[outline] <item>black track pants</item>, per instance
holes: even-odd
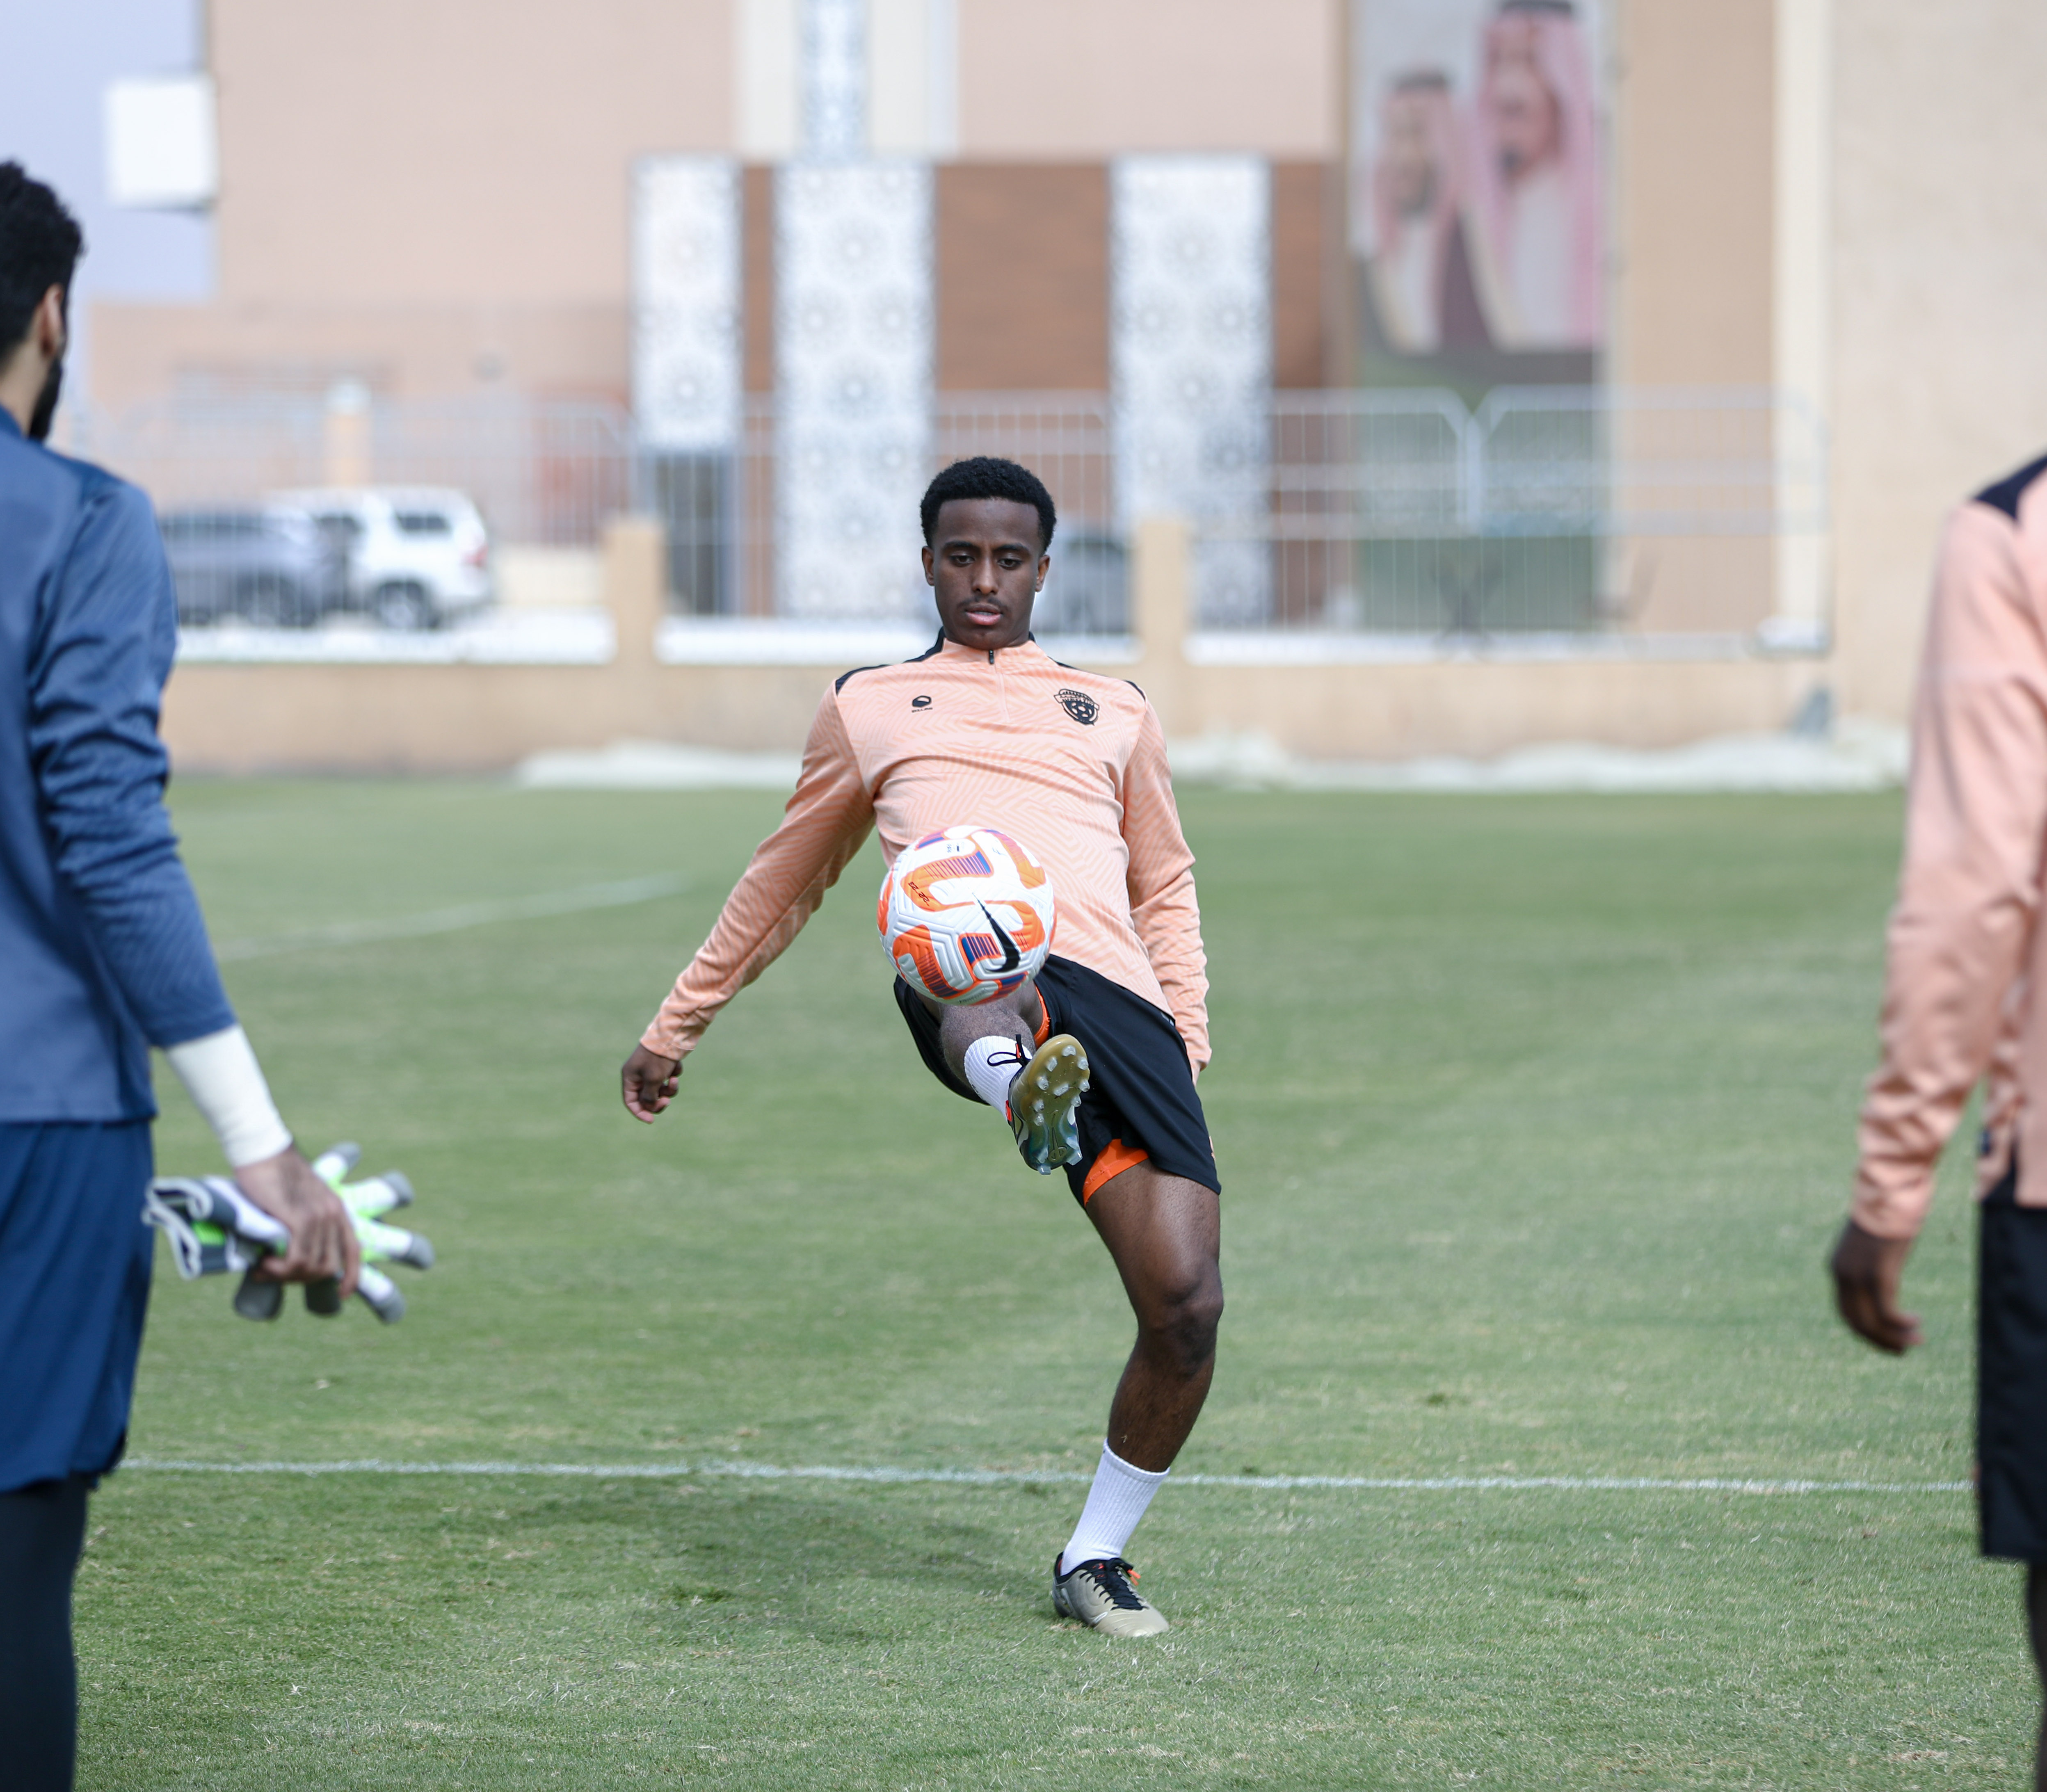
[[[0,1738],[6,1739],[0,1778],[13,1792],[70,1792],[73,1782],[76,1724],[76,1675],[72,1634],[72,1589],[84,1535],[89,1478],[75,1477],[0,1494]]]

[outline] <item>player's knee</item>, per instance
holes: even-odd
[[[940,1018],[940,1046],[956,1070],[967,1049],[981,1038],[993,1035],[1018,1037],[1030,1032],[1017,1006],[1017,997],[972,1007],[949,1007]]]
[[[1146,1315],[1146,1326],[1184,1373],[1191,1376],[1205,1367],[1214,1356],[1225,1299],[1218,1268],[1211,1260],[1177,1279],[1161,1291]]]

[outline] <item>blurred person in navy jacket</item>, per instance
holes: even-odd
[[[265,1271],[278,1280],[354,1282],[358,1256],[345,1210],[293,1146],[226,996],[162,799],[168,766],[156,724],[176,637],[174,592],[149,501],[133,486],[44,446],[56,407],[67,339],[68,289],[83,240],[56,195],[9,162],[0,165],[0,1728],[7,1785],[21,1792],[71,1786],[76,1723],[70,1597],[91,1488],[121,1457],[149,1288],[153,1236],[141,1219],[152,1163],[149,1047],[161,1047],[215,1130],[243,1190],[289,1228],[292,1248]]]

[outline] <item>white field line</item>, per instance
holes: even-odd
[[[410,915],[323,927],[273,935],[227,940],[215,944],[215,956],[222,962],[238,962],[308,950],[435,935],[505,921],[548,917],[598,909],[634,905],[684,892],[691,885],[687,877],[664,874],[460,906]]]
[[[139,1470],[211,1474],[362,1475],[681,1480],[694,1477],[910,1484],[934,1484],[987,1486],[1090,1483],[1092,1475],[1074,1471],[917,1469],[885,1466],[785,1466],[743,1461],[609,1465],[490,1461],[417,1462],[374,1459],[230,1463],[130,1457],[122,1465]],[[1727,1492],[1756,1495],[1950,1493],[1970,1491],[1967,1481],[1818,1480],[1786,1478],[1520,1476],[1365,1477],[1194,1473],[1174,1477],[1172,1485],[1282,1491],[1337,1490],[1407,1492],[1517,1491]]]

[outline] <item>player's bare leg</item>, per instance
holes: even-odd
[[[1044,1023],[1045,1009],[1034,983],[1028,981],[1010,995],[976,1005],[946,1004],[925,996],[926,1006],[939,1019],[941,1043],[948,1066],[955,1077],[966,1081],[965,1056],[969,1047],[980,1039],[995,1036],[1017,1042],[1027,1059],[1031,1055],[1037,1031]]]
[[[1199,1415],[1213,1376],[1215,1341],[1224,1301],[1219,1268],[1220,1202],[1216,1192],[1189,1179],[1163,1175],[1140,1163],[1108,1181],[1090,1199],[1087,1210],[1117,1266],[1139,1322],[1139,1333],[1112,1406],[1108,1442],[1119,1456],[1147,1472],[1162,1472],[1170,1466]],[[1013,1042],[1026,1059],[1046,1012],[1034,986],[1028,984],[1010,997],[972,1007],[928,1003],[940,1019],[942,1043],[950,1069],[965,1081],[968,1048],[985,1038]]]
[[[939,1018],[941,1047],[951,1074],[1008,1119],[1021,1156],[1041,1175],[1082,1159],[1075,1115],[1082,1097],[1090,1085],[1086,1052],[1070,1035],[1054,1035],[1037,1044],[1035,1035],[1046,1024],[1046,1009],[1034,986],[1027,982],[1013,993],[983,1004],[944,1005],[924,999]]]
[[[1074,1533],[1053,1565],[1054,1608],[1107,1635],[1151,1636],[1169,1628],[1166,1619],[1134,1589],[1136,1573],[1121,1552],[1202,1410],[1211,1381],[1223,1297],[1220,1270],[1220,1199],[1215,1190],[1190,1179],[1163,1174],[1146,1162],[1134,1165],[1106,1181],[1088,1200],[1087,1210],[1116,1266],[1138,1322],[1138,1334],[1112,1401],[1102,1457]],[[1048,1171],[1042,1139],[1063,1139],[1080,1162],[1070,1117],[1086,1084],[1087,1060],[1077,1040],[1055,1035],[1032,1051],[1047,1013],[1036,991],[1028,985],[1010,997],[973,1007],[926,1003],[939,1021],[940,1045],[950,1071],[993,1105],[1007,1106],[1027,1160]],[[1062,1131],[1034,1125],[1023,1110],[1026,1101],[1057,1113]]]
[[[1111,1407],[1107,1442],[1117,1455],[1137,1468],[1155,1473],[1169,1469],[1193,1428],[1209,1391],[1224,1299],[1219,1266],[1220,1201],[1217,1193],[1189,1179],[1161,1175],[1149,1164],[1140,1163],[1104,1184],[1088,1202],[1088,1211],[1116,1265],[1138,1322],[1137,1337]]]
[[[1136,1571],[1123,1556],[1124,1548],[1202,1409],[1211,1381],[1223,1296],[1219,1268],[1220,1201],[1215,1191],[1191,1180],[1161,1174],[1147,1163],[1133,1166],[1102,1185],[1089,1201],[1088,1210],[1116,1264],[1139,1323],[1138,1336],[1112,1402],[1103,1456],[1074,1535],[1054,1564],[1054,1608],[1105,1635],[1131,1638],[1158,1634],[1169,1628],[1164,1617],[1134,1589]]]

